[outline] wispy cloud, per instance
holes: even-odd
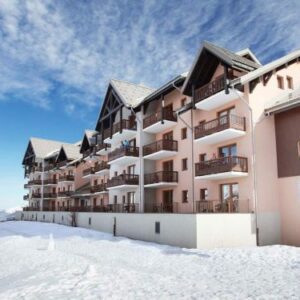
[[[78,111],[96,109],[105,92],[109,78],[119,78],[156,87],[172,77],[187,70],[203,40],[209,40],[237,51],[250,46],[263,62],[292,50],[300,46],[297,34],[300,23],[299,17],[300,5],[299,1],[273,1],[269,3],[262,1],[166,1],[98,1],[0,0],[0,100],[7,101],[11,99],[24,101],[47,109],[51,108],[54,101],[60,103],[63,110],[68,114]]]

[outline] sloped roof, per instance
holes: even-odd
[[[50,154],[54,152],[59,150],[63,143],[64,144],[66,143],[59,141],[49,140],[32,137],[31,139],[30,137],[30,142],[32,146],[36,157],[39,158],[43,159],[47,157]]]
[[[245,84],[279,67],[291,61],[300,57],[300,49],[296,51],[292,52],[289,54],[271,62],[261,67],[234,80],[232,82],[233,85],[238,84]]]
[[[274,98],[269,102],[266,104],[265,113],[267,115],[278,112],[290,109],[297,106],[300,106],[300,87],[293,91],[290,90],[282,92],[279,96]]]
[[[110,82],[111,85],[117,93],[120,98],[127,107],[132,107],[134,108],[138,106],[144,99],[147,96],[155,90],[155,89],[150,88],[142,85],[135,84],[125,81],[118,80],[112,79]]]
[[[82,156],[80,152],[80,146],[75,144],[63,144],[62,147],[66,155],[68,160],[75,160],[81,157]]]
[[[85,133],[86,137],[90,140],[93,136],[97,134],[98,132],[94,130],[87,130],[89,129],[85,130]]]

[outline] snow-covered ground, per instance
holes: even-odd
[[[300,249],[282,246],[236,249],[222,249],[206,251],[183,249],[135,241],[123,238],[115,238],[108,234],[84,229],[66,227],[61,225],[31,222],[5,222],[0,224],[0,299],[163,299],[193,298],[198,299],[300,299]]]
[[[22,208],[20,207],[15,207],[13,208],[7,209],[3,209],[1,210],[0,208],[0,222],[6,221],[8,219],[14,219],[15,217],[15,213],[18,211],[22,211]]]

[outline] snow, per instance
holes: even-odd
[[[0,222],[6,221],[6,220],[10,219],[14,219],[15,217],[15,213],[19,211],[22,211],[22,208],[20,207],[16,207],[12,208],[3,210],[0,210]]]
[[[74,228],[53,224],[33,222],[2,222],[0,226],[0,299],[162,299],[178,298],[193,299],[296,299],[300,299],[300,248],[280,246],[207,250],[191,250],[136,241],[123,238],[115,238],[108,234],[80,228]]]

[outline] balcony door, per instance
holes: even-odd
[[[173,131],[169,131],[171,132],[168,132],[164,134],[163,135],[163,140],[173,140]]]
[[[135,173],[135,165],[131,165],[129,166],[128,166],[127,170],[128,174],[134,175]]]
[[[221,187],[221,204],[223,208],[223,212],[232,212],[237,210],[237,206],[236,204],[239,198],[239,185],[236,183],[232,183],[230,184],[222,184]]]
[[[170,172],[174,171],[173,170],[173,160],[169,160],[171,161],[167,161],[163,162],[163,171]]]
[[[163,191],[163,212],[171,212],[169,213],[173,212],[173,191],[171,190],[167,190]]]
[[[218,112],[218,118],[221,125],[225,125],[229,123],[229,119],[230,115],[234,115],[236,114],[236,110],[235,107],[230,107],[232,108],[229,108],[225,110]]]
[[[237,148],[236,144],[234,144],[232,145],[224,146],[219,148],[219,157],[223,157],[236,156],[237,154]]]

